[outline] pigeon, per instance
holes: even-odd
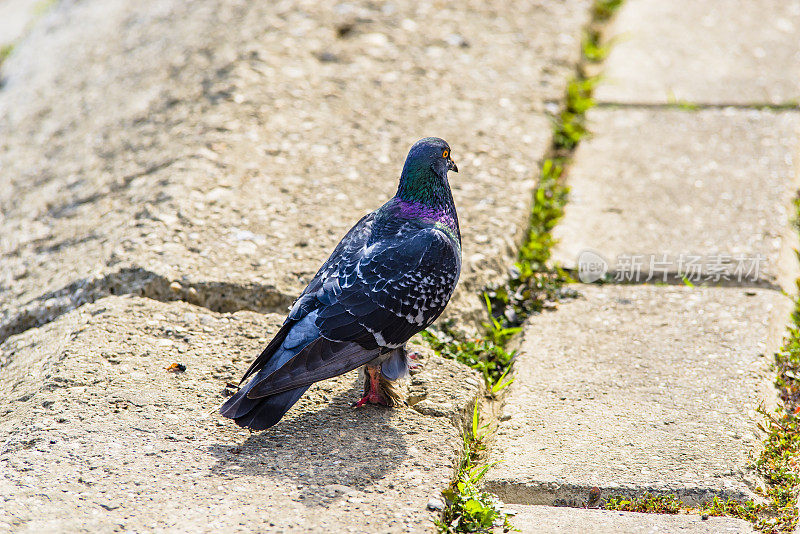
[[[447,176],[449,170],[458,172],[447,143],[439,138],[430,137],[419,140],[411,147],[401,174],[396,195],[375,211],[362,218],[344,237],[295,302],[279,331],[246,372],[240,382],[249,381],[220,408],[220,413],[242,427],[260,431],[275,425],[313,383],[365,366],[364,396],[355,406],[367,404],[397,405],[401,400],[392,383],[407,374],[410,363],[405,344],[412,336],[431,325],[445,309],[458,282],[461,266],[461,238],[457,214]]]

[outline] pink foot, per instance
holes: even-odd
[[[410,352],[406,354],[410,360],[415,360],[408,363],[408,369],[413,370],[419,369],[422,367],[422,363],[417,361],[422,357],[420,353],[414,352]]]
[[[371,392],[370,393],[361,398],[357,403],[355,403],[354,407],[358,408],[368,403],[371,404],[387,405],[387,403],[381,398],[379,394]]]
[[[364,395],[358,402],[354,404],[354,407],[358,408],[368,403],[373,404],[388,405],[388,403],[379,392],[379,383],[380,367],[368,367],[365,369],[369,376],[370,386],[369,392]]]

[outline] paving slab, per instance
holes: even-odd
[[[434,356],[425,357],[423,370],[410,379],[407,395],[419,401],[413,407],[352,409],[349,404],[358,398],[361,381],[355,372],[315,385],[275,428],[259,433],[244,431],[214,413],[225,398],[226,382],[235,382],[270,334],[276,332],[280,317],[246,312],[219,314],[183,302],[167,303],[127,296],[105,298],[77,309],[44,326],[12,337],[0,346],[0,524],[0,531],[25,532],[127,531],[194,532],[430,532],[434,515],[425,506],[450,481],[460,439],[456,421],[475,399],[479,376],[463,366]],[[173,374],[164,369],[174,362],[186,365],[186,372]]]
[[[686,277],[694,283],[703,282],[775,285],[787,278],[793,288],[794,277],[784,275],[796,267],[796,259],[782,247],[792,215],[791,199],[800,183],[798,164],[800,113],[732,109],[695,111],[640,109],[594,109],[589,114],[592,136],[580,144],[569,171],[570,199],[563,219],[553,233],[559,241],[553,252],[554,261],[572,269],[597,254],[607,265],[608,275],[621,281],[645,281],[653,271],[655,280]],[[641,269],[641,276],[635,276],[637,263]]]
[[[110,286],[147,293],[150,283],[182,283],[182,297],[220,311],[242,308],[270,311],[282,310],[300,290],[350,226],[393,195],[408,147],[421,136],[436,135],[448,139],[461,172],[451,177],[464,237],[465,267],[457,298],[463,313],[482,308],[475,290],[506,272],[525,227],[538,160],[548,149],[551,129],[544,102],[562,99],[564,86],[579,57],[581,28],[588,16],[589,0],[510,2],[494,7],[475,0],[446,6],[402,0],[390,3],[322,1],[260,2],[91,0],[59,3],[20,44],[3,67],[0,110],[0,253],[4,267],[0,281],[0,327],[6,335],[47,321],[85,300],[111,293]],[[220,301],[205,283],[251,285],[247,293]],[[137,284],[116,282],[121,273],[138,273]],[[75,287],[85,291],[76,304]]]
[[[687,0],[626,0],[605,36],[615,45],[603,65],[605,82],[598,86],[594,96],[599,102],[659,104],[685,101],[701,104],[783,104],[800,102],[800,0],[727,0],[723,3]]]
[[[0,0],[0,46],[11,46],[24,34],[26,30],[35,20],[44,5],[37,0]]]
[[[743,520],[726,517],[710,517],[704,520],[698,515],[683,515],[649,514],[591,509],[579,509],[563,507],[515,505],[513,509],[517,512],[513,519],[514,526],[524,533],[549,534],[559,534],[567,532],[579,532],[585,534],[610,534],[614,533],[639,534],[673,533],[700,534],[747,534],[756,532],[749,523]]]
[[[644,493],[675,494],[690,506],[714,497],[752,499],[758,481],[747,462],[761,444],[757,428],[759,403],[775,406],[769,355],[779,346],[791,300],[778,292],[763,289],[609,285],[580,287],[581,298],[562,303],[558,310],[531,318],[524,330],[515,376],[490,458],[501,463],[487,474],[487,486],[507,502],[524,504],[584,506],[593,487],[599,488],[603,499],[613,495],[637,496]]]

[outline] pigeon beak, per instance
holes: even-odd
[[[447,166],[448,170],[451,170],[455,172],[458,172],[458,168],[454,161],[453,160],[448,158],[447,162]]]

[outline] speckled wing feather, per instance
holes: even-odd
[[[460,251],[454,238],[435,225],[418,220],[396,219],[389,221],[362,246],[321,274],[322,283],[316,297],[326,305],[320,309],[316,323],[322,336],[336,341],[354,341],[368,349],[376,347],[395,348],[405,343],[410,337],[428,326],[441,314],[454,290],[460,273]]]

